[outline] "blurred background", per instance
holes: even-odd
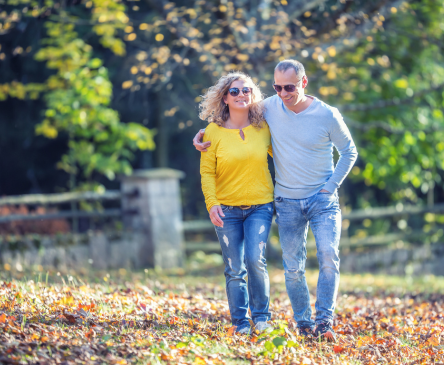
[[[133,170],[169,167],[185,172],[186,177],[179,182],[183,219],[187,221],[208,219],[200,184],[199,154],[192,145],[192,138],[207,122],[198,119],[198,104],[203,93],[221,76],[232,70],[240,70],[250,74],[266,96],[273,95],[273,68],[281,59],[294,58],[304,63],[309,82],[306,92],[340,109],[359,150],[359,159],[340,190],[341,203],[344,210],[343,235],[358,254],[367,246],[390,247],[398,252],[409,247],[421,248],[393,261],[401,263],[399,270],[421,271],[424,267],[408,266],[415,256],[441,258],[444,218],[442,214],[444,163],[444,61],[443,57],[444,3],[440,0],[407,1],[323,0],[193,0],[168,2],[160,0],[121,1],[97,0],[7,0],[0,3],[0,196],[90,191],[99,193],[120,188],[119,176],[132,174]],[[44,233],[69,232],[72,224],[61,220],[38,228]],[[27,214],[29,209],[4,203],[2,215]],[[2,235],[31,232],[37,228],[15,228],[2,222]],[[214,232],[194,233],[189,241],[215,241]],[[279,247],[276,229],[270,239],[271,244]],[[415,215],[404,207],[415,206]],[[85,204],[79,209],[91,209],[91,204]],[[361,216],[346,216],[354,211]]]

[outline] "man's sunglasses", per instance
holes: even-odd
[[[282,92],[282,89],[286,90],[285,91],[290,93],[295,91],[296,87],[295,85],[285,85],[283,86],[274,84],[273,86],[276,92]]]
[[[294,85],[295,84],[284,85],[284,86],[273,84],[273,86],[276,92],[282,92],[282,89],[286,90],[285,91],[290,93],[295,91],[296,90],[296,86],[303,80],[301,79],[298,83]]]
[[[253,90],[249,87],[243,87],[242,89],[236,88],[238,87],[235,87],[231,88],[227,91],[231,94],[230,95],[234,97],[239,95],[240,91],[242,91],[243,95],[249,95],[252,91]]]

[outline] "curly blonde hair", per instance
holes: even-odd
[[[252,103],[249,109],[249,120],[252,125],[257,128],[261,128],[264,120],[263,112],[264,112],[262,104],[263,96],[259,88],[248,75],[241,72],[232,72],[221,77],[214,86],[210,87],[202,98],[202,100],[199,105],[199,115],[200,119],[209,121],[207,123],[215,123],[222,127],[229,117],[229,108],[227,108],[223,99],[223,96],[227,94],[231,84],[235,81],[240,80],[247,82],[251,84],[252,92]]]

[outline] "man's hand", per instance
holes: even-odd
[[[201,129],[196,135],[193,140],[193,144],[198,151],[203,152],[207,152],[207,148],[211,146],[211,142],[209,141],[203,143],[201,142],[205,132],[205,129]]]
[[[217,205],[216,205],[211,208],[209,213],[211,221],[213,224],[219,227],[223,227],[224,224],[220,216],[225,217],[221,207]]]
[[[330,193],[330,192],[324,189],[323,189],[319,192],[324,193]]]

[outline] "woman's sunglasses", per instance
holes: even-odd
[[[243,87],[242,89],[236,88],[238,87],[235,87],[228,89],[229,94],[234,97],[239,95],[240,91],[242,91],[243,95],[249,95],[252,91],[252,89],[248,87]]]

